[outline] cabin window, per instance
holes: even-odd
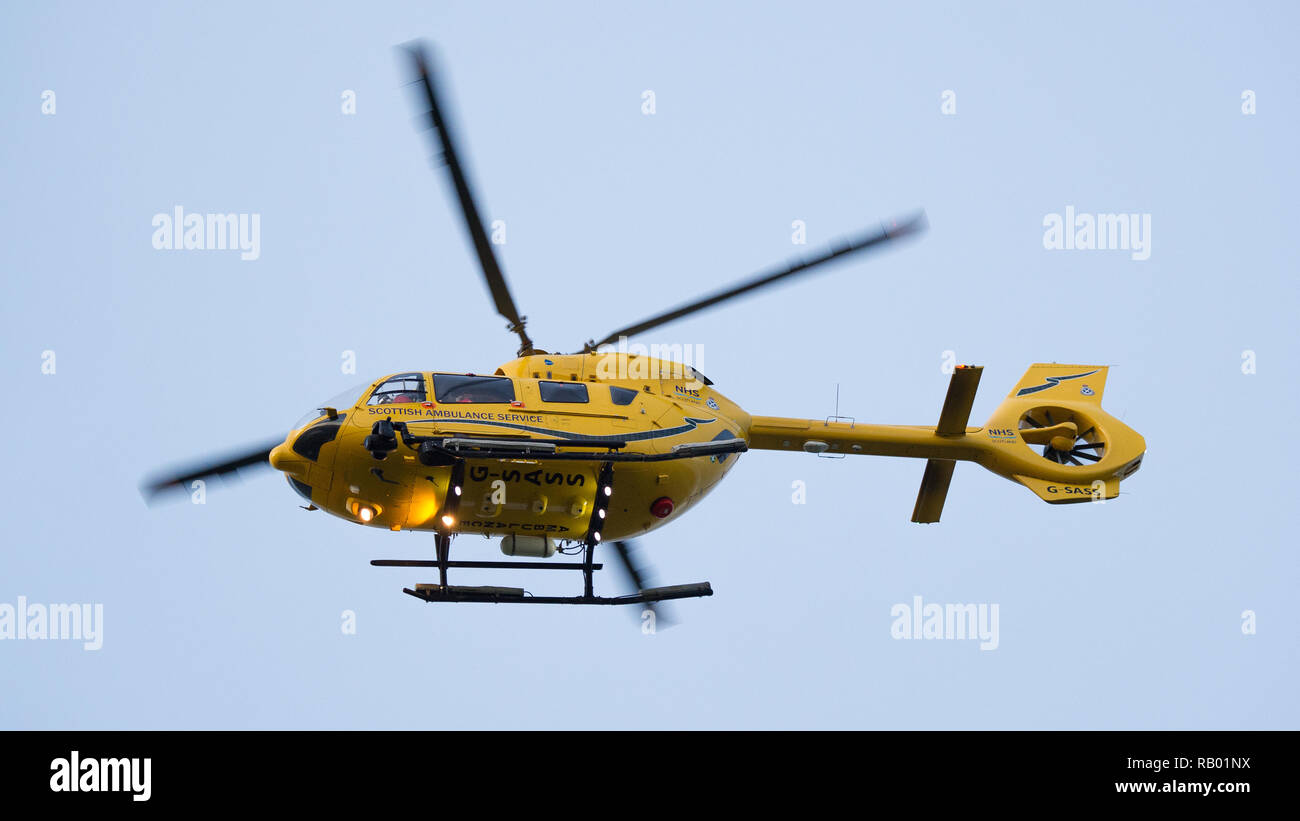
[[[614,405],[623,406],[631,404],[637,397],[637,391],[620,387],[610,386],[611,399]]]
[[[380,405],[424,402],[426,398],[424,375],[419,373],[407,373],[393,376],[377,387],[371,395],[368,401],[367,405]]]
[[[539,385],[540,398],[545,402],[562,403],[588,403],[588,398],[587,386],[583,383],[571,382],[553,382],[541,381]]]
[[[436,400],[440,403],[509,403],[515,400],[514,386],[511,379],[504,377],[476,376],[465,376],[446,374],[433,374]]]

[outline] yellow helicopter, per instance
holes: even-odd
[[[1031,366],[982,428],[967,425],[982,368],[957,366],[935,426],[866,425],[833,417],[822,420],[751,416],[689,365],[610,348],[621,340],[787,278],[924,230],[924,214],[917,214],[834,244],[820,256],[798,261],[587,343],[581,352],[555,355],[533,346],[486,234],[422,47],[409,49],[433,129],[496,309],[521,340],[517,357],[486,375],[417,370],[384,376],[309,413],[282,439],[234,457],[151,480],[143,488],[148,499],[200,479],[267,464],[281,472],[311,510],[322,510],[365,527],[434,532],[437,557],[430,560],[374,560],[373,565],[437,568],[440,581],[403,590],[427,602],[556,603],[594,605],[644,604],[713,594],[708,582],[647,588],[645,571],[634,558],[630,540],[674,520],[701,501],[747,450],[783,450],[835,456],[853,454],[927,459],[911,521],[938,522],[957,461],[971,461],[1026,487],[1051,504],[1114,499],[1121,481],[1139,469],[1146,448],[1142,436],[1100,408],[1107,375],[1106,366],[1039,364]],[[585,587],[579,596],[532,596],[522,588],[449,585],[449,569],[568,569],[582,573]],[[595,547],[610,543],[638,589],[635,594],[609,597],[594,594]],[[502,553],[531,561],[471,561],[450,559],[451,540],[464,532],[500,537]],[[555,553],[580,555],[581,561],[554,560]]]

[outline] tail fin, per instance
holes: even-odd
[[[1086,401],[1100,405],[1108,372],[1108,366],[1061,365],[1040,363],[1030,366],[1009,395],[1007,399],[1028,397],[1045,398],[1067,397],[1074,401]]]

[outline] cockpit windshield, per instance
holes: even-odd
[[[414,403],[424,402],[426,397],[425,390],[425,381],[423,373],[407,373],[393,376],[375,388],[368,401],[367,405],[376,405]]]
[[[353,407],[369,386],[369,382],[352,387],[326,400],[316,407],[304,414],[295,425],[294,429],[300,428],[325,415],[323,408],[331,407],[341,412],[345,412]]]

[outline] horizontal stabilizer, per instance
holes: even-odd
[[[962,366],[958,365],[953,373],[935,432],[939,435],[964,435],[982,372],[982,366]]]
[[[955,460],[931,459],[927,462],[911,521],[917,523],[935,523],[939,521],[955,466]]]
[[[938,436],[953,437],[964,436],[983,367],[959,365],[954,370],[934,433]],[[955,460],[930,458],[927,462],[911,520],[917,523],[937,523],[940,518],[955,466]]]

